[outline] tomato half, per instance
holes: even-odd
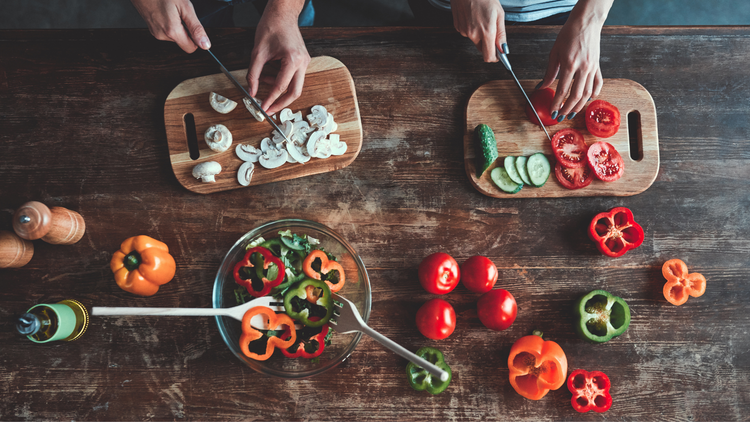
[[[511,293],[503,289],[494,289],[482,295],[477,303],[477,310],[480,321],[488,328],[497,331],[501,331],[506,329],[512,325],[516,318],[517,314],[517,305],[515,300]]]
[[[455,311],[449,303],[441,299],[436,298],[428,301],[419,308],[416,317],[416,324],[419,331],[426,337],[435,340],[444,339],[451,335],[455,329],[456,321]]]
[[[620,114],[619,109],[607,101],[601,100],[595,100],[588,105],[585,112],[585,121],[588,131],[595,136],[602,138],[607,138],[613,136],[618,130],[620,126]]]
[[[551,110],[552,101],[555,95],[555,91],[549,87],[544,89],[533,91],[529,96],[529,99],[533,105],[542,122],[546,126],[550,126],[559,123],[556,119],[551,118]],[[528,104],[526,106],[526,113],[529,120],[534,124],[539,125],[539,122]]]
[[[587,155],[589,166],[593,169],[596,176],[601,180],[608,182],[614,181],[620,178],[624,172],[624,165],[623,160],[618,151],[610,144],[604,141],[598,141],[590,146]]]
[[[461,274],[461,283],[469,290],[476,293],[484,293],[491,290],[498,279],[498,270],[494,263],[486,257],[482,256],[472,256],[463,263],[460,268]]]
[[[559,162],[555,165],[555,174],[558,181],[567,189],[579,189],[590,185],[595,177],[593,171],[588,165],[579,168],[571,169],[561,166]]]
[[[552,149],[558,162],[565,167],[570,168],[577,168],[586,166],[586,153],[588,148],[581,133],[575,129],[567,128],[559,131],[554,134],[551,140]]]
[[[460,275],[460,271],[458,263],[449,255],[445,253],[439,252],[430,255],[423,259],[419,266],[418,274],[419,280],[423,288],[430,293],[435,294],[446,294],[453,290],[459,283]]]

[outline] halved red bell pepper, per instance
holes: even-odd
[[[594,217],[590,224],[588,233],[591,240],[595,242],[597,247],[601,253],[611,257],[617,257],[621,256],[631,249],[637,248],[643,243],[644,237],[644,233],[643,229],[639,224],[635,222],[632,211],[624,207],[615,207],[609,211],[598,214]]]
[[[272,288],[278,286],[283,280],[285,276],[285,267],[281,259],[273,255],[271,251],[263,247],[253,247],[247,251],[243,259],[236,264],[233,271],[235,282],[240,285],[246,288],[249,293],[255,297],[261,297],[269,294]],[[271,264],[275,265],[277,269],[276,277],[272,280],[268,280],[263,270],[268,270]],[[262,269],[257,268],[252,259],[257,252],[263,259]],[[247,272],[247,268],[254,268],[255,272]],[[257,275],[257,280],[252,280]],[[246,279],[242,275],[247,275]],[[262,283],[262,287],[258,284]]]
[[[309,277],[318,280],[324,280],[332,292],[336,292],[340,290],[345,283],[345,276],[343,268],[337,261],[329,260],[325,252],[317,249],[311,251],[303,261],[303,272]],[[317,264],[318,259],[320,262],[320,270],[314,268]],[[336,271],[339,277],[334,277],[332,271]]]
[[[261,361],[266,360],[272,355],[275,348],[285,349],[291,346],[295,342],[297,337],[293,321],[287,314],[277,314],[270,308],[263,306],[256,306],[247,311],[244,315],[241,323],[242,333],[240,337],[240,347],[243,353],[249,358]],[[276,330],[280,327],[284,326],[284,333],[280,336],[272,336],[257,329],[252,326],[251,321],[253,317],[261,314],[265,316],[269,330]],[[260,339],[266,340],[265,349],[263,354],[256,353],[250,350],[250,343]]]
[[[586,371],[582,369],[577,369],[570,374],[567,381],[567,386],[569,390],[573,395],[571,401],[572,406],[577,412],[584,413],[593,410],[598,413],[602,413],[610,409],[612,402],[612,398],[610,392],[611,382],[607,375],[599,371]]]
[[[663,275],[667,281],[663,288],[663,293],[667,301],[677,306],[682,305],[688,300],[689,296],[698,297],[704,294],[706,289],[706,279],[701,273],[689,273],[687,266],[681,259],[673,259],[664,263],[662,269]]]
[[[289,347],[281,350],[282,354],[289,358],[295,358],[299,357],[311,359],[321,355],[325,347],[325,339],[328,334],[330,328],[328,324],[318,327],[310,327],[306,326],[297,331],[297,340]],[[310,321],[316,321],[320,319],[319,317],[309,317]]]

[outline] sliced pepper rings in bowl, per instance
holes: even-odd
[[[365,322],[369,319],[372,299],[369,276],[362,260],[353,248],[342,236],[320,223],[301,219],[283,219],[263,224],[242,236],[230,249],[224,258],[214,280],[212,303],[214,308],[230,308],[238,305],[243,294],[248,301],[267,288],[261,283],[253,287],[251,282],[246,282],[244,272],[263,268],[248,262],[247,252],[258,244],[261,238],[267,241],[277,239],[282,242],[266,242],[266,244],[284,243],[297,237],[282,238],[279,233],[284,232],[307,238],[313,238],[321,243],[317,246],[335,258],[346,275],[346,281],[337,293],[354,302]],[[325,340],[318,331],[306,330],[307,325],[301,326],[297,333],[308,338],[298,338],[286,353],[277,348],[268,359],[258,360],[248,357],[241,349],[242,323],[230,317],[217,316],[216,320],[221,335],[231,352],[241,361],[256,371],[264,374],[287,379],[300,379],[320,374],[335,367],[351,355],[362,337],[362,333],[341,334],[335,332],[320,353],[320,342]],[[299,290],[299,295],[304,296],[304,292],[326,283],[307,278],[303,273],[299,279],[311,286],[297,286],[295,279],[288,291]],[[309,326],[330,334],[326,323],[322,329],[315,327],[316,317],[309,317]],[[268,280],[276,279],[267,270],[265,275]],[[308,349],[300,352],[301,340]],[[269,290],[274,295],[275,289],[283,287],[283,284]],[[268,247],[276,254],[275,247]]]

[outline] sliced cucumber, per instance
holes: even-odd
[[[536,187],[540,187],[544,185],[550,176],[551,170],[551,166],[549,161],[545,155],[541,153],[535,153],[529,157],[525,167],[532,185]]]
[[[524,183],[528,185],[532,185],[532,184],[527,172],[527,168],[526,164],[529,158],[524,156],[520,156],[516,158],[515,165],[520,177]]]
[[[513,194],[519,192],[522,188],[524,184],[514,182],[509,176],[506,170],[502,167],[496,167],[491,171],[490,176],[493,182],[503,191],[507,193]]]
[[[524,183],[520,176],[516,167],[516,157],[512,156],[509,156],[504,159],[504,167],[509,176],[511,180],[517,183]]]

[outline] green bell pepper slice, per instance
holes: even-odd
[[[288,290],[284,295],[284,307],[287,315],[296,320],[309,327],[319,327],[327,323],[331,318],[333,314],[333,301],[331,295],[331,291],[325,281],[317,280],[310,278],[304,278],[299,283],[292,286]],[[310,317],[319,317],[319,320],[312,321]]]
[[[624,333],[629,325],[631,317],[629,307],[623,299],[603,290],[594,290],[583,296],[575,303],[574,310],[576,318],[575,329],[580,337],[594,343],[604,343]]]
[[[425,369],[411,362],[407,364],[406,371],[409,383],[411,387],[418,391],[426,391],[431,394],[435,395],[444,391],[450,383],[452,378],[452,374],[450,366],[445,362],[443,353],[439,350],[431,347],[423,347],[416,351],[416,355],[424,359],[442,369],[446,371],[449,375],[447,381],[442,381],[437,377],[435,377]]]

